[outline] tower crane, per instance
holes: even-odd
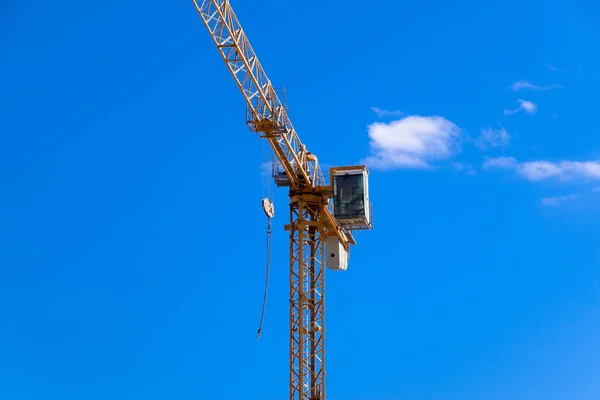
[[[356,244],[353,230],[372,230],[372,208],[368,193],[368,171],[365,165],[332,167],[327,182],[316,157],[301,141],[289,118],[286,106],[282,103],[251,46],[228,0],[192,0],[212,39],[246,101],[246,122],[250,130],[269,143],[274,153],[272,173],[276,186],[289,188],[290,208],[290,223],[284,226],[290,237],[290,352],[289,395],[291,400],[325,400],[325,296],[324,267],[334,270],[346,270],[350,246]],[[263,198],[263,209],[269,218],[273,215],[272,202]]]

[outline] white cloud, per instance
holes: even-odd
[[[519,165],[518,172],[527,179],[532,181],[536,181],[559,177],[562,172],[562,168],[556,164],[551,162],[545,161],[533,161],[531,162],[526,162]]]
[[[600,192],[600,187],[598,187],[591,190],[594,192]]]
[[[531,83],[527,81],[519,81],[512,84],[511,87],[512,90],[515,91],[526,89],[533,90],[542,91],[554,89],[561,89],[564,87],[563,86],[559,84],[545,85],[547,86],[536,85]]]
[[[516,101],[519,103],[519,107],[515,109],[511,110],[504,110],[504,114],[507,115],[513,114],[522,110],[527,113],[530,114],[534,114],[537,110],[537,105],[530,101],[520,99]]]
[[[530,181],[540,181],[554,179],[562,181],[581,180],[600,180],[600,161],[562,161],[558,162],[544,161],[534,161],[518,163],[515,158],[498,158],[488,159],[483,165],[483,169],[495,168],[514,169],[522,177]]]
[[[402,111],[394,110],[388,110],[382,109],[375,107],[371,107],[371,111],[372,110],[380,117],[387,117],[389,116],[396,117],[400,116],[404,114]]]
[[[368,126],[368,133],[370,137],[370,147],[371,153],[364,162],[375,168],[430,168],[433,161],[446,160],[459,151],[458,141],[462,132],[455,124],[439,116],[423,117],[425,116],[408,116],[388,123],[377,122]]]
[[[502,127],[499,129],[494,129],[490,127],[481,130],[480,136],[476,143],[479,148],[483,150],[489,148],[500,147],[504,147],[509,144],[511,139],[511,135]]]
[[[518,100],[521,109],[523,109],[526,113],[530,113],[531,114],[536,112],[537,108],[537,106],[533,103],[529,101],[522,100]]]
[[[575,194],[571,195],[570,195],[551,197],[546,197],[541,199],[541,204],[547,206],[557,206],[566,202],[574,200],[580,197],[579,195]]]
[[[484,162],[482,167],[484,170],[492,168],[504,168],[506,169],[511,168],[515,168],[518,164],[515,158],[509,157],[497,157],[495,158],[489,158]]]
[[[552,71],[557,72],[563,72],[564,70],[564,68],[558,68],[550,64],[545,64],[546,68]]]

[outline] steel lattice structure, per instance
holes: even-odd
[[[290,399],[325,399],[325,380],[324,313],[325,309],[324,300],[324,268],[322,264],[324,259],[323,232],[324,227],[321,215],[323,204],[320,196],[310,195],[300,195],[291,197],[290,217],[292,222],[291,236],[290,305],[290,364]]]
[[[282,169],[286,179],[284,184],[276,178],[279,186],[289,186],[290,206],[290,224],[285,226],[290,232],[290,400],[325,400],[325,387],[324,264],[324,237],[336,235],[346,250],[355,242],[351,232],[340,225],[334,217],[331,206],[332,186],[326,182],[315,155],[309,152],[299,138],[289,118],[286,107],[280,100],[250,44],[228,0],[192,0],[215,44],[246,101],[247,111],[246,121],[251,131],[259,133],[261,138],[268,140],[275,154],[277,167]]]

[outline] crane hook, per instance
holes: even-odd
[[[263,198],[262,201],[262,206],[263,210],[269,219],[271,219],[274,215],[274,206],[273,202],[269,199],[267,198]]]

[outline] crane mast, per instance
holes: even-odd
[[[289,187],[290,207],[290,224],[285,227],[290,233],[290,361],[290,400],[325,400],[325,284],[324,279],[326,238],[333,238],[341,253],[347,254],[350,246],[356,243],[348,226],[340,223],[336,217],[331,201],[335,190],[331,181],[327,183],[315,155],[309,152],[298,136],[291,122],[285,107],[264,71],[245,34],[228,0],[192,0],[194,5],[242,94],[246,101],[246,122],[250,130],[259,134],[260,138],[268,141],[275,154],[275,159],[273,176],[278,186]],[[339,170],[361,169],[366,170],[365,166],[355,167],[339,167]],[[361,229],[371,229],[370,223]]]

